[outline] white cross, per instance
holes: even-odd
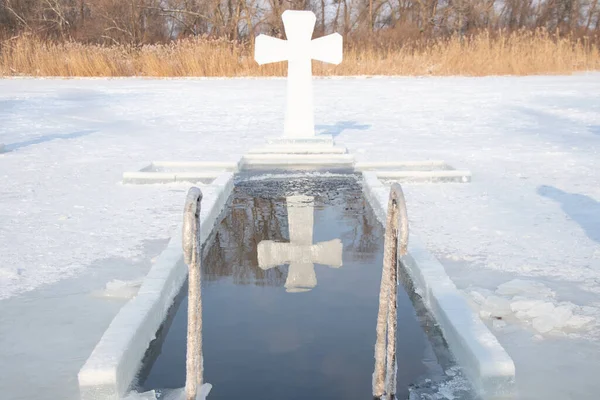
[[[343,55],[342,36],[337,33],[331,34],[311,41],[316,19],[314,12],[308,11],[298,11],[286,10],[282,15],[287,41],[261,34],[255,40],[255,59],[260,65],[288,60],[287,103],[284,131],[284,136],[292,138],[311,138],[315,137],[313,109],[312,70],[311,58],[312,59],[334,64],[341,63]]]
[[[289,264],[288,274],[285,286],[287,292],[307,292],[317,285],[314,263],[326,265],[336,268],[342,267],[342,243],[340,239],[312,244],[313,240],[314,211],[313,197],[305,196],[292,196],[287,198],[288,222],[290,243],[285,243],[269,241],[261,241],[258,245],[258,262],[261,269],[266,270],[282,264]]]

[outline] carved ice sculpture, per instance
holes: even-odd
[[[288,219],[290,242],[286,243],[267,241],[261,241],[258,245],[258,261],[260,268],[266,270],[282,264],[289,264],[288,274],[285,286],[287,292],[307,292],[317,285],[314,263],[326,265],[335,268],[342,267],[342,243],[340,239],[335,239],[330,241],[313,244],[314,209],[313,197],[305,196],[292,196],[287,198]]]
[[[296,139],[310,139],[315,137],[313,109],[312,70],[311,60],[313,59],[338,65],[342,60],[343,54],[343,40],[341,35],[337,33],[331,34],[311,41],[316,19],[315,14],[310,11],[295,11],[287,10],[282,15],[287,41],[260,34],[255,40],[255,59],[260,65],[288,60],[287,101],[287,105],[285,117],[284,137]]]

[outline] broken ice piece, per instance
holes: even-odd
[[[570,307],[566,306],[559,306],[554,309],[553,317],[554,317],[556,324],[555,322],[555,327],[560,328],[564,327],[573,316],[573,313]]]
[[[515,315],[518,319],[523,320],[529,319],[529,315],[524,311],[519,311],[515,313]]]
[[[533,307],[527,311],[528,316],[532,318],[534,318],[551,315],[554,311],[555,307],[553,303],[549,302],[545,302],[538,304]]]
[[[125,281],[116,279],[107,283],[105,289],[99,293],[102,297],[107,297],[125,299],[129,299],[135,297],[137,294],[141,285],[141,280]]]
[[[517,279],[514,279],[503,284],[499,285],[496,291],[497,294],[507,296],[524,295],[535,298],[546,297],[554,297],[554,292],[542,283],[533,281]]]
[[[502,320],[494,320],[492,324],[494,328],[498,330],[503,328],[506,327],[506,322]]]
[[[486,299],[486,295],[482,294],[480,290],[471,290],[469,293],[470,296],[473,301],[480,306],[483,305]]]
[[[510,302],[506,299],[496,296],[489,296],[484,303],[482,307],[484,311],[485,310],[489,312],[491,316],[498,317],[503,317],[508,315],[511,313],[511,309]]]
[[[123,400],[155,400],[157,399],[156,394],[157,393],[153,390],[141,393],[134,391],[130,392]]]
[[[565,325],[570,328],[579,329],[595,320],[593,319],[595,318],[588,316],[582,316],[576,315],[574,316],[573,316],[567,321]]]
[[[520,300],[512,301],[510,305],[512,311],[516,313],[521,312],[527,311],[538,305],[540,305],[544,303],[543,301],[539,300],[525,299],[527,300]]]
[[[533,323],[533,328],[540,333],[545,333],[549,332],[555,328],[556,322],[555,318],[551,315],[543,315],[538,317],[534,318]]]

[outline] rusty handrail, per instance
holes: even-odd
[[[187,400],[195,400],[198,389],[203,383],[202,325],[201,275],[200,238],[200,216],[202,196],[201,190],[196,187],[191,187],[188,192],[184,208],[182,242],[185,262],[188,266],[188,318],[185,391]]]
[[[393,398],[396,391],[396,351],[397,329],[397,294],[398,276],[397,272],[399,256],[403,256],[407,254],[409,232],[407,212],[405,198],[401,186],[395,182],[391,187],[388,204],[384,246],[384,255],[377,321],[377,336],[375,348],[375,368],[373,376],[373,395],[377,398]]]

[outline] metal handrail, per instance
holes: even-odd
[[[203,383],[202,325],[201,273],[200,238],[200,216],[202,196],[201,190],[196,187],[191,187],[188,192],[184,208],[182,242],[185,262],[188,266],[188,314],[185,392],[187,400],[195,400],[198,389]]]
[[[377,337],[375,347],[375,368],[373,376],[373,395],[377,398],[393,398],[396,391],[396,351],[397,329],[397,297],[398,275],[397,271],[399,256],[407,255],[409,232],[407,212],[405,198],[400,184],[394,183],[391,187],[388,204],[384,246],[384,255],[377,321]]]

